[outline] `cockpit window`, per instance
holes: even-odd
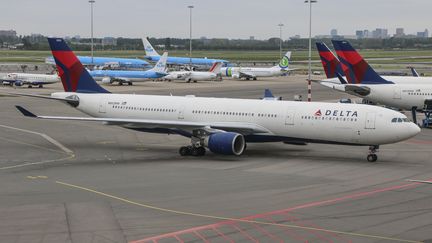
[[[390,121],[393,123],[400,123],[405,122],[409,122],[411,121],[407,118],[394,118]]]

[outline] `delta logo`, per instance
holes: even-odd
[[[345,110],[325,110],[324,115],[326,116],[343,117],[358,117],[358,115],[357,111]],[[324,114],[321,112],[321,108],[314,113],[314,116],[321,116]]]

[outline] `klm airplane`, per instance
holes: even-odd
[[[93,61],[92,63],[92,58],[89,56],[77,56],[81,63],[86,66],[97,66],[111,68],[142,68],[140,69],[151,67],[151,64],[148,62],[140,59],[128,58],[101,57],[93,57]],[[45,59],[45,63],[55,65],[55,61],[53,57],[52,56]]]
[[[228,66],[229,62],[229,61],[221,59],[196,58],[189,59],[191,58],[187,57],[168,57],[167,62],[167,64],[172,65],[187,65],[191,64],[196,67],[197,66],[201,68],[205,68],[207,69],[213,66],[214,63],[218,62],[222,63],[222,66]],[[153,47],[147,38],[143,38],[143,43],[146,54],[145,58],[150,61],[157,62],[160,58],[160,56]]]
[[[91,76],[96,80],[100,80],[105,84],[111,84],[117,81],[121,85],[126,84],[131,85],[135,82],[142,82],[147,81],[151,79],[156,79],[161,78],[167,75],[166,70],[166,62],[168,53],[166,51],[153,68],[145,71],[137,70],[131,71],[133,70],[96,70],[88,71]]]

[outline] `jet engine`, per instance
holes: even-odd
[[[226,132],[222,132],[216,133],[210,135],[204,139],[204,145],[210,149],[213,153],[229,155],[241,155],[244,151],[246,144],[244,137],[240,133]]]
[[[18,80],[14,82],[14,85],[18,87],[22,86],[23,84],[23,82]]]
[[[238,74],[234,74],[233,73],[232,78],[237,79],[241,78],[240,77],[240,75]]]
[[[105,84],[112,84],[113,83],[113,79],[109,77],[105,77],[102,79],[102,83]]]

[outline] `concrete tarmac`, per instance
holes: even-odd
[[[366,162],[367,147],[313,144],[298,146],[278,143],[249,144],[246,153],[239,157],[221,156],[209,152],[203,157],[180,157],[177,149],[189,143],[188,139],[173,135],[140,133],[113,126],[105,126],[99,123],[37,120],[24,117],[13,107],[19,104],[40,115],[83,116],[80,112],[60,102],[22,97],[1,96],[0,127],[0,242],[183,242],[432,242],[432,185],[408,182],[407,179],[431,180],[432,176],[432,130],[425,129],[416,137],[400,143],[381,146],[377,163]],[[226,80],[222,82],[183,83],[158,82],[136,83],[132,86],[107,86],[113,92],[147,94],[182,95],[190,94],[213,97],[261,98],[265,88],[271,88],[274,94],[289,100],[299,93],[306,99],[306,76],[292,76],[251,81]],[[313,84],[313,100],[332,101],[350,96]],[[61,90],[60,83],[41,89],[20,88],[14,91],[46,94]]]

